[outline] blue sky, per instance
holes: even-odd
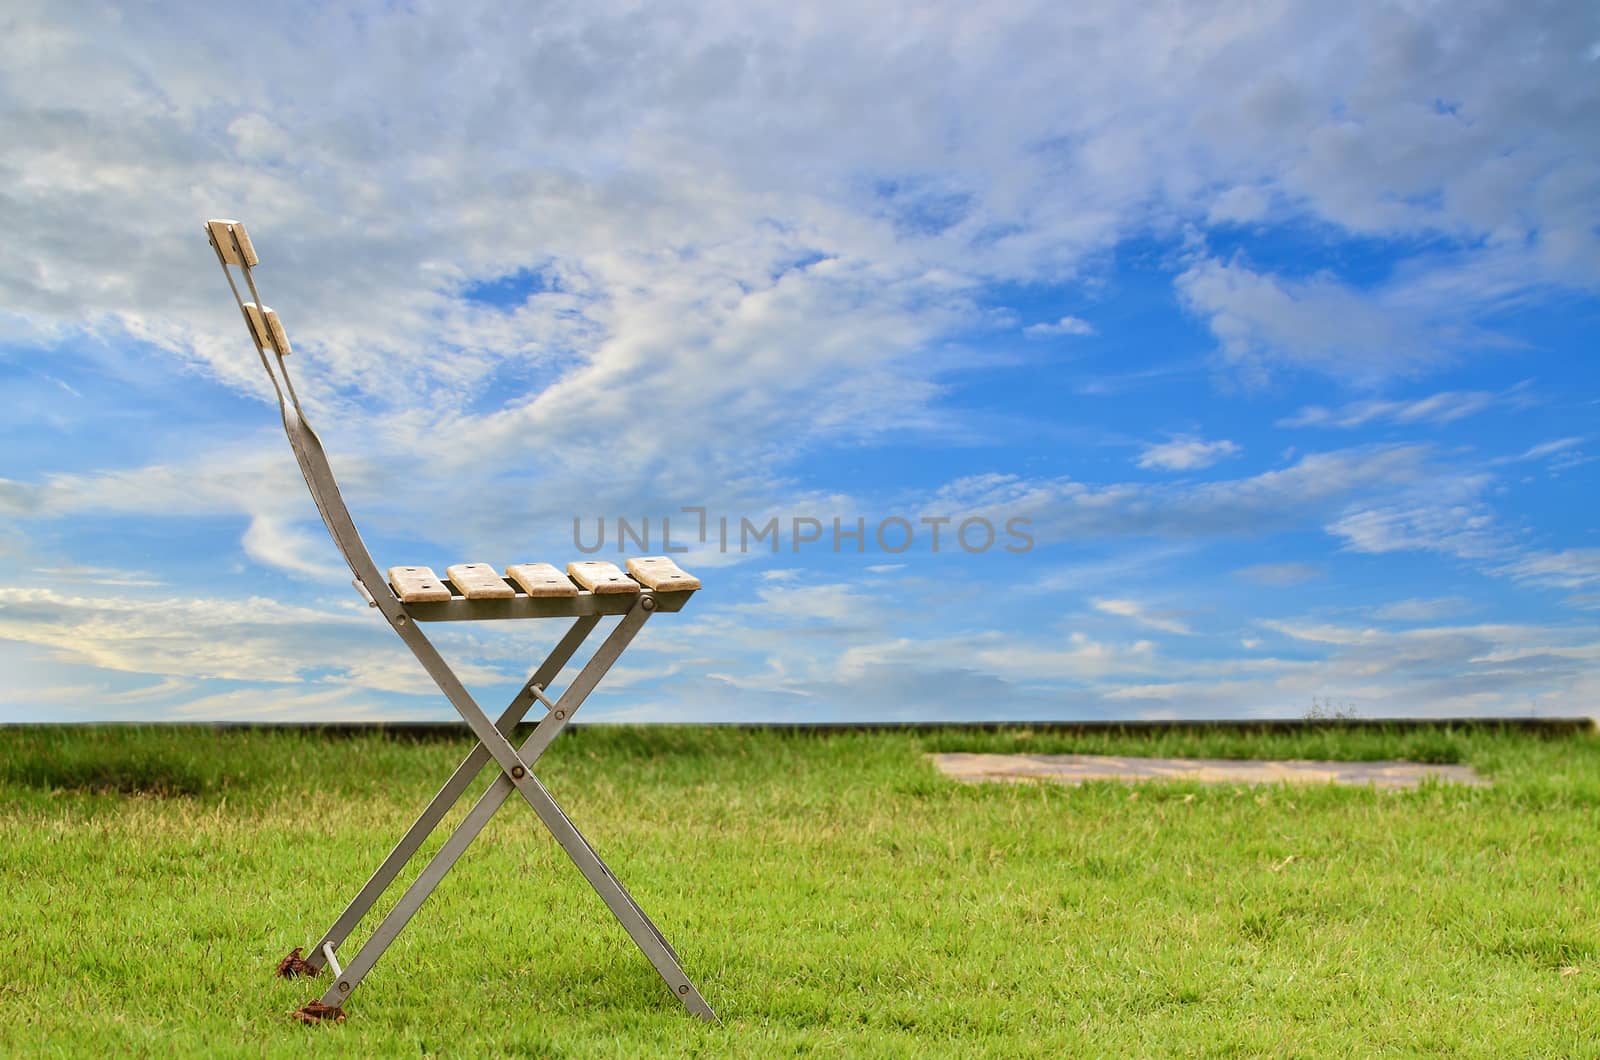
[[[448,706],[353,590],[299,480],[266,386],[200,228],[209,216],[245,219],[263,259],[257,276],[296,346],[292,365],[379,565],[574,560],[573,519],[692,524],[683,507],[783,528],[779,552],[692,546],[679,560],[707,583],[686,612],[654,621],[586,713],[597,720],[1299,717],[1316,707],[1379,716],[1595,713],[1600,691],[1600,368],[1600,10],[1582,3],[1119,5],[493,5],[198,5],[127,17],[113,8],[22,0],[0,33],[0,378],[9,411],[0,433],[0,720],[448,718]],[[560,623],[431,627],[492,710],[523,677]],[[1032,548],[963,551],[947,536],[966,519],[1024,527]],[[867,523],[866,547],[792,546],[794,519]],[[918,532],[904,552],[878,547],[872,528],[898,518]],[[936,553],[925,520],[950,518]]]

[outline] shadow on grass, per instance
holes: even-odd
[[[250,768],[251,756],[240,760],[240,749],[204,731],[144,730],[137,728],[98,727],[11,730],[0,737],[0,784],[44,793],[171,798],[198,798],[240,788],[243,778],[239,770]]]
[[[220,785],[220,778],[207,775],[187,764],[135,754],[124,758],[98,759],[76,756],[72,759],[36,758],[6,763],[0,776],[9,784],[45,791],[65,791],[93,794],[144,795],[166,798],[199,796],[213,793]]]

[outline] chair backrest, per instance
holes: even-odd
[[[285,431],[308,488],[325,526],[355,576],[355,585],[375,607],[395,599],[367,549],[344,502],[321,441],[306,417],[295,391],[286,360],[292,351],[285,331],[276,313],[261,302],[251,268],[260,262],[244,226],[236,220],[208,220],[206,229],[260,358],[277,395]],[[237,267],[245,279],[252,300],[243,299],[229,266]]]

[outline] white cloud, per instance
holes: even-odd
[[[210,447],[184,461],[88,473],[54,474],[41,485],[27,487],[27,502],[21,513],[33,518],[67,518],[86,515],[129,514],[187,520],[198,517],[236,515],[249,517],[240,544],[244,553],[259,563],[300,577],[331,584],[350,577],[333,544],[317,523],[310,530],[298,522],[316,514],[283,436],[258,433],[256,444]],[[357,501],[373,494],[374,471],[362,460],[341,461],[341,479]]]
[[[38,504],[38,489],[30,484],[0,478],[0,513],[15,516],[30,514],[35,510]]]
[[[1037,323],[1024,328],[1024,334],[1030,337],[1040,338],[1066,335],[1077,336],[1089,336],[1096,333],[1096,329],[1088,321],[1075,316],[1067,315],[1052,323]]]
[[[1432,464],[1428,448],[1419,446],[1374,446],[1305,455],[1286,467],[1243,478],[1202,482],[1085,484],[1071,479],[1030,480],[1010,475],[979,475],[957,480],[942,488],[929,508],[940,515],[985,516],[998,527],[1011,518],[1030,518],[1034,536],[1042,543],[1070,538],[1159,536],[1185,540],[1256,535],[1275,529],[1312,525],[1348,506],[1354,499],[1370,494],[1387,495],[1421,483],[1454,482],[1460,475]]]
[[[876,624],[886,613],[883,601],[848,583],[809,585],[788,584],[761,587],[757,591],[758,602],[732,606],[734,612],[758,613],[779,612],[787,623],[822,623],[836,627]]]
[[[1458,596],[1431,598],[1412,598],[1398,601],[1375,608],[1372,612],[1373,617],[1383,620],[1413,622],[1427,622],[1460,615],[1472,609],[1470,601]]]
[[[1194,631],[1172,611],[1150,611],[1137,601],[1113,598],[1096,598],[1091,603],[1097,611],[1129,619],[1139,624],[1164,632],[1180,635],[1191,635]]]
[[[1289,561],[1257,564],[1235,570],[1234,575],[1259,584],[1274,587],[1291,587],[1323,577],[1325,573],[1322,567],[1314,563]]]
[[[1421,398],[1409,400],[1366,399],[1331,409],[1323,406],[1305,406],[1293,416],[1278,420],[1278,425],[1284,427],[1315,427],[1353,429],[1377,422],[1399,424],[1447,424],[1489,409],[1506,398],[1505,394],[1483,391],[1445,391]]]
[[[1531,446],[1521,453],[1498,458],[1492,462],[1500,465],[1539,461],[1546,461],[1547,467],[1552,474],[1566,472],[1594,461],[1596,457],[1590,455],[1581,447],[1589,440],[1587,436],[1571,436],[1551,440]]]
[[[1295,280],[1257,272],[1242,264],[1203,259],[1177,277],[1179,294],[1192,311],[1206,318],[1226,360],[1250,378],[1264,378],[1273,365],[1291,365],[1366,383],[1392,376],[1414,375],[1446,358],[1446,347],[1428,334],[1425,324],[1410,313],[1393,310],[1327,275]]]
[[[1115,644],[1096,641],[1080,632],[1068,635],[1067,644],[1058,646],[1011,644],[1001,647],[984,648],[976,653],[977,659],[998,674],[1023,681],[1065,680],[1076,681],[1152,673],[1157,665],[1155,644],[1147,640],[1136,641],[1131,644]]]
[[[350,616],[288,605],[260,597],[232,598],[74,596],[47,589],[0,588],[0,638],[47,647],[56,655],[107,670],[185,677],[298,683],[310,671],[338,665],[338,656],[329,649],[362,640],[361,629],[373,626]]]
[[[795,688],[817,691],[823,700],[865,687],[885,672],[938,674],[953,688],[961,683],[1010,700],[1017,686],[1069,689],[1076,710],[1095,717],[1281,717],[1305,714],[1314,699],[1336,698],[1370,717],[1528,713],[1582,715],[1592,714],[1600,645],[1592,628],[1507,624],[1447,625],[1397,631],[1309,620],[1263,622],[1263,628],[1296,643],[1291,657],[1275,656],[1269,639],[1243,637],[1248,657],[1194,658],[1165,655],[1151,641],[1116,643],[1074,633],[1062,638],[1016,636],[1008,631],[970,630],[958,637],[932,639],[892,638],[851,646],[840,659],[834,680],[813,685],[802,678]]]
[[[187,698],[170,710],[174,720],[198,722],[239,721],[278,723],[360,723],[437,720],[441,717],[439,710],[408,703],[398,703],[389,698],[374,698],[347,686],[275,689],[265,695],[260,689],[233,689]]]
[[[1426,374],[1477,352],[1516,349],[1522,345],[1491,327],[1496,314],[1522,307],[1559,289],[1559,285],[1540,292],[1542,271],[1525,246],[1498,246],[1476,253],[1460,252],[1402,260],[1382,282],[1358,284],[1325,270],[1302,276],[1260,271],[1238,256],[1226,262],[1197,250],[1175,283],[1180,299],[1190,311],[1206,320],[1219,345],[1223,363],[1250,383],[1261,383],[1281,369],[1317,372],[1349,385],[1371,387]],[[1545,281],[1585,289],[1600,282],[1562,273]]]
[[[1241,448],[1235,443],[1227,440],[1207,441],[1191,436],[1179,436],[1162,443],[1151,443],[1144,446],[1138,461],[1138,467],[1149,469],[1176,470],[1197,470],[1211,466],[1221,460],[1239,453]]]
[[[1522,453],[1518,459],[1523,460],[1536,460],[1567,452],[1582,444],[1586,439],[1580,436],[1555,439],[1532,446]]]
[[[1505,540],[1491,513],[1477,503],[1429,503],[1420,501],[1354,509],[1342,515],[1327,526],[1328,532],[1344,539],[1346,548],[1352,551],[1377,554],[1401,551],[1430,551],[1465,559],[1485,559],[1497,555],[1505,546]]]
[[[314,534],[267,516],[256,516],[250,523],[241,541],[244,550],[258,562],[326,584],[349,579],[349,568],[322,561],[332,551],[325,533]]]
[[[1343,540],[1343,549],[1357,553],[1380,554],[1405,551],[1432,552],[1460,559],[1484,561],[1493,559],[1511,547],[1511,539],[1483,498],[1495,482],[1489,474],[1465,470],[1439,474],[1404,485],[1384,495],[1360,499],[1347,507],[1324,526],[1327,532]]]
[[[1266,215],[1271,204],[1270,196],[1261,188],[1247,185],[1235,185],[1218,196],[1207,215],[1207,221],[1213,225],[1234,223],[1246,224],[1262,220]]]
[[[105,27],[38,2],[16,12],[5,48],[11,118],[12,268],[0,270],[0,303],[37,326],[129,330],[260,394],[220,289],[193,281],[206,258],[194,227],[172,219],[226,211],[253,220],[288,327],[346,393],[443,415],[468,408],[507,367],[548,380],[579,372],[639,413],[659,386],[679,401],[744,364],[727,386],[826,411],[843,377],[783,379],[813,348],[768,329],[766,353],[721,359],[712,338],[747,316],[839,321],[855,348],[822,356],[830,368],[896,367],[873,399],[912,409],[929,395],[895,355],[972,316],[964,296],[983,281],[1065,276],[1129,233],[1181,219],[1254,219],[1269,199],[1356,234],[1432,233],[1498,249],[1526,245],[1524,279],[1594,282],[1600,262],[1590,207],[1598,178],[1570,146],[1587,139],[1580,108],[1550,101],[1592,96],[1591,70],[1554,42],[1583,25],[1582,13],[1363,12],[1334,20],[1314,4],[1282,6],[1266,18],[1214,20],[1176,4],[1131,21],[1117,4],[933,13],[912,4],[728,13],[705,7],[642,16],[600,3],[531,24],[477,3],[352,21],[309,11],[294,29],[254,26],[251,54],[274,79],[241,79],[229,59],[239,14],[221,6],[202,19],[143,18]],[[1184,285],[1198,306],[1213,306],[1228,347],[1244,357],[1298,335],[1324,367],[1338,349],[1365,351],[1385,369],[1433,357],[1361,291],[1254,275],[1212,261],[1192,269]],[[532,270],[555,281],[509,307],[464,300],[471,283]],[[809,290],[833,270],[846,279],[847,298]],[[53,236],[88,223],[94,245]],[[1514,70],[1544,71],[1532,96]],[[716,407],[724,391],[711,386],[696,407]],[[1096,101],[1119,100],[1114,123]]]
[[[1500,569],[1500,572],[1517,580],[1539,585],[1568,589],[1582,589],[1600,585],[1600,548],[1574,548],[1557,551],[1538,551],[1529,553]]]
[[[58,566],[41,566],[32,568],[32,573],[55,584],[68,583],[82,583],[100,586],[123,588],[145,588],[158,587],[164,584],[161,579],[143,570],[108,568],[76,564],[66,564]]]
[[[1058,641],[1019,639],[992,630],[958,638],[925,640],[902,638],[852,646],[839,659],[837,675],[845,681],[860,681],[883,669],[908,669],[926,672],[957,668],[1018,684],[1058,681],[1077,683],[1107,678],[1115,675],[1148,673],[1156,663],[1155,646],[1145,639],[1128,644],[1098,641],[1082,633],[1071,633]]]
[[[375,615],[366,609],[344,612],[289,605],[261,597],[130,596],[103,594],[76,597],[53,589],[0,588],[0,639],[43,648],[51,658],[75,662],[102,670],[208,681],[246,681],[271,685],[324,682],[373,690],[438,697],[439,693],[418,664]],[[434,638],[462,660],[453,664],[464,681],[501,682],[516,674],[462,649],[463,643],[440,634]]]

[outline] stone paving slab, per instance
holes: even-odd
[[[1278,783],[1369,785],[1381,788],[1416,788],[1425,777],[1471,786],[1486,786],[1490,783],[1469,766],[1390,761],[1235,760],[1082,755],[945,753],[929,755],[943,774],[965,782],[1043,780],[1074,784],[1095,780],[1147,781],[1166,780],[1253,784]]]

